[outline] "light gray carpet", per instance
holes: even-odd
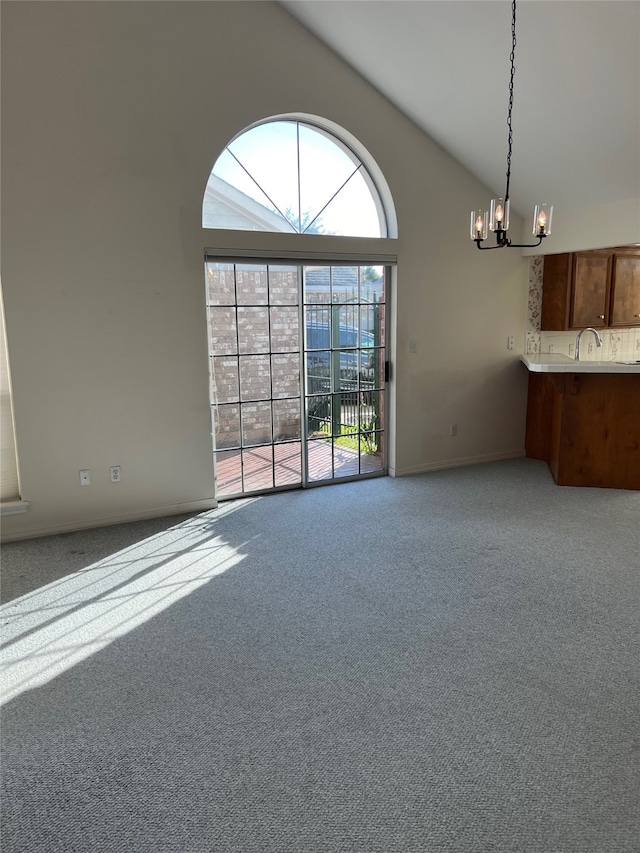
[[[221,505],[80,571],[3,605],[10,685],[17,693],[3,708],[2,853],[76,851],[154,853],[355,851],[368,853],[638,853],[640,848],[640,493],[555,487],[545,464],[523,459],[400,479],[384,478]],[[12,551],[18,566],[26,551],[8,545],[3,552],[3,569],[12,584]]]
[[[192,517],[194,512],[168,518],[158,518],[81,531],[6,543],[2,545],[2,571],[0,575],[0,603],[4,603],[67,575],[85,568],[102,559]]]

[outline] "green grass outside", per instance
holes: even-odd
[[[363,453],[372,455],[377,453],[379,449],[378,444],[378,434],[374,433],[367,433],[358,435],[353,424],[341,424],[343,430],[351,430],[351,433],[342,434],[334,437],[334,442],[336,446],[351,449]],[[329,438],[331,435],[331,425],[327,423],[322,425],[316,434],[326,434]]]

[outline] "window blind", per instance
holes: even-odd
[[[20,500],[18,476],[11,390],[2,295],[0,290],[0,503]]]

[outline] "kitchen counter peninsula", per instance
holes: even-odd
[[[522,355],[521,360],[531,372],[540,373],[601,373],[640,374],[640,361],[599,361],[591,360],[577,361],[573,358],[559,353],[550,353],[548,354]]]
[[[525,445],[526,456],[547,461],[556,483],[560,485],[640,489],[640,362],[576,361],[564,355],[563,354],[526,355],[520,358],[529,371],[529,385]]]

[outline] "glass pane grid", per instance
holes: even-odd
[[[298,302],[298,267],[280,266],[273,269],[263,264],[217,264],[208,262],[206,271],[211,355],[212,399],[212,419],[214,426],[217,494],[223,497],[299,484],[302,478],[301,406],[300,391],[300,344]]]
[[[217,493],[222,497],[301,484],[303,476],[302,457],[306,452],[305,472],[309,483],[384,472],[384,282],[373,267],[301,267],[303,280],[312,283],[304,292],[302,329],[297,305],[299,268],[224,264],[211,275],[210,263],[207,267],[207,298],[210,314],[213,416],[216,440]],[[301,415],[301,345],[304,341],[304,430]],[[226,305],[231,291],[238,293],[242,282],[244,304]],[[218,300],[211,292],[211,279],[217,276],[223,290]],[[251,294],[252,281],[257,291],[254,299]],[[231,288],[230,269],[235,277]],[[371,292],[377,301],[368,302]]]

